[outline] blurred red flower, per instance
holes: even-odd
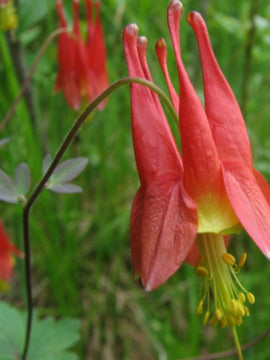
[[[12,277],[14,265],[14,255],[21,257],[23,256],[22,252],[14,245],[10,242],[8,237],[4,229],[1,220],[0,222],[0,281],[8,281]]]
[[[65,98],[70,106],[74,109],[78,109],[84,101],[91,101],[103,91],[108,85],[108,77],[106,65],[106,51],[100,18],[100,4],[97,0],[94,4],[94,10],[91,0],[85,0],[87,12],[87,38],[85,42],[82,37],[79,24],[79,0],[73,0],[73,12],[74,16],[73,23],[73,29],[71,34],[67,32],[60,34],[58,40],[58,60],[59,66],[58,75],[56,80],[55,91],[63,90]],[[57,0],[56,4],[60,21],[61,28],[68,29],[66,20],[64,14],[62,0]],[[106,102],[103,101],[98,107],[98,109],[104,109]]]
[[[7,4],[10,0],[0,0],[0,7],[1,7]]]

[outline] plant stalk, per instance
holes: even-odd
[[[160,97],[170,112],[174,120],[178,125],[178,116],[170,100],[158,86],[151,82],[142,78],[131,77],[127,77],[116,81],[112,84],[89,104],[78,117],[64,139],[48,169],[34,189],[23,209],[23,230],[25,259],[25,267],[27,307],[27,311],[28,315],[27,320],[25,341],[21,360],[26,360],[29,347],[31,334],[33,313],[32,279],[31,274],[31,255],[30,238],[29,223],[30,213],[33,205],[58,164],[69,146],[81,127],[88,117],[96,108],[101,102],[121,86],[134,83],[140,84],[146,86]]]

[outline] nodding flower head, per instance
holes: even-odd
[[[155,289],[163,283],[186,262],[192,264],[201,282],[201,292],[197,310],[197,314],[203,314],[203,324],[209,323],[223,327],[240,325],[244,317],[249,315],[249,310],[245,303],[254,304],[255,296],[244,288],[236,277],[245,262],[246,252],[237,260],[233,255],[227,252],[230,234],[238,233],[244,228],[264,255],[270,259],[270,189],[265,179],[253,166],[250,144],[245,123],[235,97],[218,64],[211,46],[206,25],[201,15],[196,12],[189,12],[187,19],[195,34],[199,48],[204,86],[205,108],[202,104],[190,80],[182,59],[180,40],[180,24],[183,11],[182,2],[173,0],[168,7],[167,20],[176,60],[180,91],[178,95],[171,81],[167,66],[167,47],[164,39],[159,39],[156,45],[156,51],[168,88],[172,103],[179,116],[179,130],[181,141],[181,153],[177,146],[158,98],[154,92],[139,84],[132,84],[130,88],[132,131],[134,150],[140,182],[140,187],[133,202],[131,214],[131,245],[134,274],[140,276],[146,290]],[[124,30],[123,36],[125,55],[130,76],[151,80],[151,75],[146,58],[146,38],[139,37],[137,24],[129,24]]]
[[[55,88],[56,91],[63,90],[67,102],[74,110],[79,109],[83,102],[91,101],[103,91],[108,85],[108,76],[106,66],[106,52],[105,43],[102,30],[100,18],[100,5],[98,1],[93,5],[91,0],[85,0],[87,12],[87,22],[88,26],[87,41],[83,40],[80,30],[79,19],[79,0],[73,0],[73,12],[74,16],[72,33],[68,33],[68,28],[63,9],[62,0],[57,0],[56,4],[60,22],[60,27],[67,31],[59,35],[58,42],[58,58],[59,68]],[[103,109],[107,102],[102,102],[97,109]]]

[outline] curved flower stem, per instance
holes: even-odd
[[[241,347],[239,341],[238,335],[236,329],[236,327],[234,326],[232,326],[232,331],[233,337],[237,352],[238,358],[239,360],[243,360],[243,357]]]
[[[31,329],[32,325],[33,309],[32,285],[31,274],[31,256],[30,241],[29,220],[31,209],[35,201],[41,192],[61,159],[80,128],[91,113],[103,100],[121,86],[134,83],[140,84],[145,86],[156,93],[162,100],[170,112],[175,122],[178,124],[178,116],[170,100],[160,88],[153,83],[142,78],[129,77],[123,78],[113,83],[103,92],[88,105],[78,117],[64,139],[48,169],[34,189],[23,209],[23,236],[24,240],[25,262],[26,289],[27,295],[27,309],[28,315],[25,342],[21,360],[26,360],[30,341]]]
[[[0,125],[0,132],[1,132],[13,114],[27,87],[29,83],[37,65],[40,59],[44,53],[48,46],[55,37],[64,32],[68,32],[66,31],[68,30],[60,28],[52,32],[47,38],[44,42],[39,51],[26,78],[18,95],[14,101],[8,112],[2,121]]]

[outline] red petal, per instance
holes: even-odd
[[[196,202],[200,200],[203,195],[212,192],[219,192],[220,176],[220,161],[208,121],[203,107],[190,81],[181,59],[180,40],[179,35],[180,19],[183,11],[182,4],[178,1],[172,1],[168,9],[168,23],[174,49],[178,68],[180,87],[180,132],[183,156],[184,172],[184,184],[188,192]]]
[[[74,44],[73,40],[67,32],[60,34],[58,37],[58,58],[60,69],[64,70],[73,69],[75,68],[75,53]],[[59,17],[60,21],[60,25],[62,28],[67,30],[67,25],[64,14],[63,9],[62,1],[58,0],[56,4],[57,6],[57,10]]]
[[[182,168],[181,159],[177,147],[161,105],[157,105],[156,96],[147,87],[136,84],[131,84],[131,105],[132,127],[134,148],[138,170],[142,186],[150,183],[157,174],[161,173],[174,171],[182,173]],[[138,53],[137,44],[137,37],[138,29],[136,25],[132,24],[126,27],[124,31],[124,48],[130,76],[135,76],[145,78],[145,76]]]
[[[65,72],[63,71],[59,71],[57,80],[56,85],[56,90],[61,89],[62,89],[67,102],[71,107],[72,109],[77,110],[79,109],[81,102],[80,85],[78,77],[76,72],[69,70],[71,71]]]
[[[87,52],[88,60],[90,71],[90,76],[93,88],[94,98],[98,95],[108,87],[109,82],[106,64],[106,48],[102,28],[100,17],[100,5],[99,1],[95,1],[95,24],[93,24],[92,19],[92,6],[90,0],[86,0],[88,29],[86,48]],[[102,109],[106,106],[107,100],[104,100],[98,107],[98,109]]]
[[[12,258],[12,254],[22,257],[23,255],[15,245],[14,245],[10,242],[8,237],[4,230],[4,229],[2,224],[0,220],[0,279],[2,279],[6,281],[10,279],[13,273],[13,269],[14,265]]]
[[[139,36],[141,37],[137,37],[137,52],[142,71],[143,71],[144,77],[147,80],[153,82],[151,74],[147,63],[146,54],[147,42],[147,38],[144,36]],[[159,111],[163,111],[158,97],[156,93],[155,92],[151,92],[151,96],[152,96],[156,106]]]
[[[193,266],[195,266],[196,263],[200,256],[200,255],[197,244],[198,243],[194,242],[190,250],[185,259],[186,260],[184,261]]]
[[[169,74],[167,66],[167,47],[164,39],[159,39],[156,44],[155,48],[161,68],[165,78],[170,95],[173,104],[178,114],[179,108],[179,96],[178,96],[174,87],[172,84]]]
[[[91,40],[93,28],[92,17],[92,1],[90,0],[85,0],[86,9],[87,17],[87,29],[88,27],[87,36],[87,42],[90,42]]]
[[[56,91],[63,90],[65,98],[70,106],[74,109],[78,109],[80,106],[80,86],[78,78],[76,60],[76,52],[74,39],[69,36],[71,35],[64,33],[59,35],[58,40],[58,58],[59,68],[55,88]],[[60,20],[61,27],[67,28],[65,17],[63,12],[62,1],[58,0],[57,3],[57,8]]]
[[[59,16],[60,22],[60,26],[64,28],[68,27],[67,26],[63,9],[63,5],[62,0],[57,0],[56,3],[57,11]]]
[[[192,27],[196,35],[199,47],[201,59],[204,83],[205,105],[207,115],[221,160],[230,160],[243,161],[246,166],[252,169],[252,158],[249,139],[244,121],[240,109],[233,93],[227,81],[222,73],[213,53],[206,25],[200,14],[192,11],[188,16],[188,21]]]
[[[171,173],[159,176],[154,180],[146,190],[140,190],[136,197],[132,214],[132,242],[133,260],[135,267],[135,272],[141,274],[143,284],[147,290],[152,290],[156,288],[166,281],[175,271],[177,271],[185,259],[195,239],[197,231],[197,215],[196,206],[190,199],[183,188],[181,180],[178,174]]]
[[[270,259],[270,208],[252,172],[241,162],[228,162],[228,161],[223,164],[224,168],[223,173],[226,190],[231,203],[235,212],[244,228],[259,248],[264,254],[264,255]]]
[[[268,203],[269,207],[270,205],[270,189],[269,185],[266,180],[260,172],[259,172],[255,169],[253,169],[253,175],[254,175],[259,186],[265,198]]]
[[[93,87],[89,78],[89,67],[86,49],[83,42],[80,31],[79,20],[79,0],[73,0],[73,11],[74,15],[73,26],[73,30],[75,37],[75,41],[74,39],[75,44],[76,62],[76,68],[78,79],[79,79],[81,96],[86,97],[91,101],[95,96],[94,92]]]

